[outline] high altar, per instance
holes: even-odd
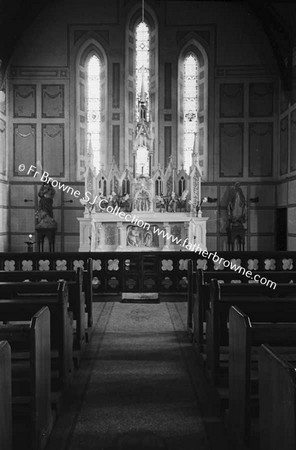
[[[107,170],[98,161],[98,157],[93,149],[90,135],[87,152],[85,178],[85,196],[81,201],[85,207],[84,217],[78,218],[80,226],[80,240],[79,251],[172,251],[192,250],[195,245],[206,251],[206,224],[207,218],[202,217],[201,206],[201,170],[199,164],[199,154],[195,138],[192,153],[192,162],[189,171],[185,171],[182,164],[179,171],[174,166],[172,155],[165,170],[156,164],[154,148],[155,136],[152,136],[152,129],[148,112],[148,95],[144,88],[144,80],[142,86],[138,104],[138,119],[135,125],[133,151],[123,170],[118,169],[114,159]]]
[[[201,212],[200,183],[200,174],[197,166],[192,167],[189,176],[184,170],[174,173],[171,160],[165,173],[159,168],[151,177],[143,175],[134,178],[132,173],[127,169],[121,174],[114,164],[108,173],[101,171],[96,175],[90,167],[87,169],[85,187],[86,198],[84,217],[78,218],[80,226],[80,242],[79,251],[136,251],[140,250],[149,251],[174,251],[191,250],[194,244],[199,244],[199,248],[206,249],[206,222],[208,218],[202,216]],[[175,187],[179,188],[179,195],[175,194]]]

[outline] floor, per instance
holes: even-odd
[[[204,377],[204,373],[189,341],[186,329],[186,303],[132,304],[134,303],[94,303],[96,321],[94,334],[67,395],[64,406],[54,428],[47,450],[125,450],[142,449],[193,450],[228,449],[222,423],[216,413],[216,407],[211,388]]]

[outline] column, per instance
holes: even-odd
[[[164,222],[163,224],[165,231],[165,235],[166,233],[168,237],[169,236],[171,232],[171,227],[169,223],[168,222]],[[162,250],[165,251],[169,251],[170,249],[170,240],[167,236],[165,239],[164,245]]]
[[[126,248],[126,227],[121,223],[123,222],[117,222],[118,234],[118,241],[117,250],[119,251]]]

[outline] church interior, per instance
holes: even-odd
[[[167,449],[293,450],[296,446],[296,103],[296,6],[293,0],[209,0],[83,0],[1,0],[0,9],[0,450],[99,450]]]

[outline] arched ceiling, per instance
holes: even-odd
[[[250,13],[254,14],[261,25],[270,43],[276,58],[282,81],[285,89],[290,90],[292,85],[292,52],[296,42],[296,4],[295,0],[291,1],[283,0],[278,1],[258,0],[239,1],[245,7],[249,9]],[[56,2],[61,2],[65,0],[0,0],[0,50],[1,70],[2,78],[5,73],[17,42],[22,36],[24,32],[34,21],[47,5]],[[150,2],[155,4],[163,2],[171,3],[173,8],[174,0],[150,0]],[[200,0],[186,0],[191,1],[200,2]],[[238,0],[228,0],[234,2]],[[1,87],[1,77],[0,79],[0,89]]]

